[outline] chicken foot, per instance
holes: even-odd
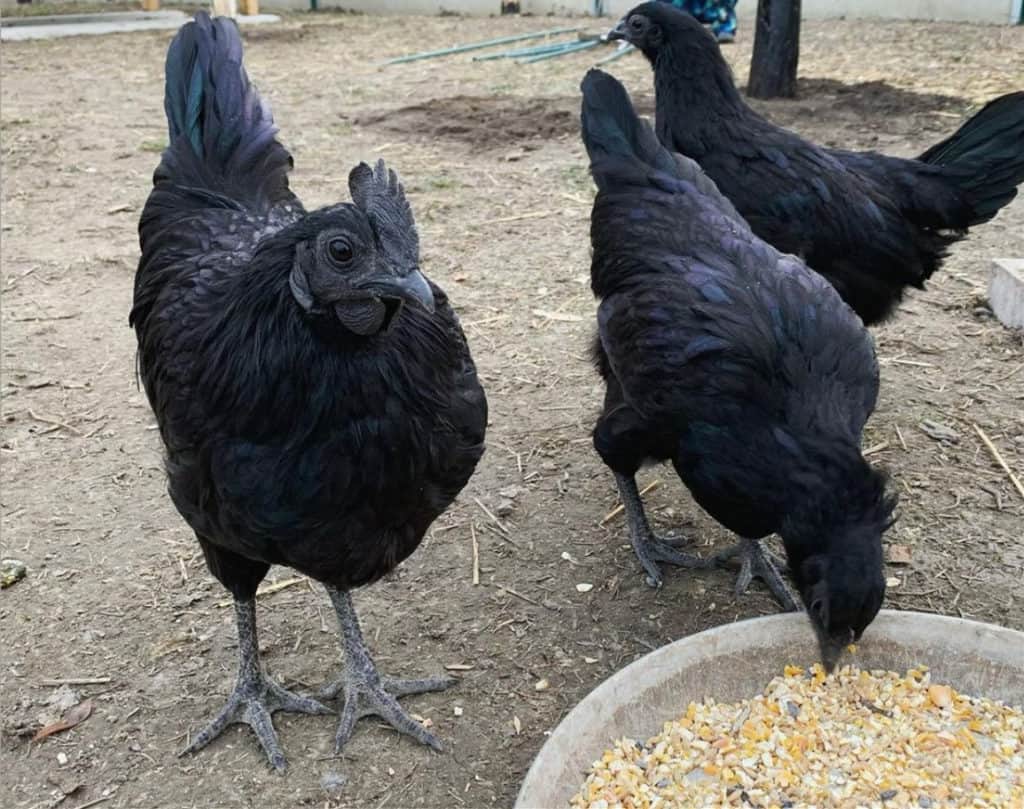
[[[787,562],[767,548],[760,540],[746,538],[710,558],[712,563],[721,565],[740,556],[740,570],[735,587],[736,594],[741,595],[746,592],[754,577],[761,579],[786,611],[798,611],[802,609],[799,600],[784,579],[780,570],[786,570]]]
[[[272,714],[278,711],[312,714],[326,714],[332,712],[316,700],[294,694],[267,677],[260,664],[256,626],[255,602],[251,599],[245,600],[235,599],[235,605],[240,660],[236,684],[223,709],[205,728],[196,735],[180,755],[194,753],[209,744],[230,724],[241,723],[249,725],[254,732],[272,767],[278,771],[284,771],[286,763],[272,720]]]
[[[457,679],[443,676],[408,679],[381,677],[366,647],[349,592],[327,587],[327,591],[336,611],[341,630],[345,669],[341,677],[321,690],[320,696],[330,700],[340,693],[345,696],[335,740],[335,750],[339,753],[351,737],[358,719],[371,715],[379,716],[397,730],[438,751],[442,749],[440,741],[407,713],[397,701],[397,697],[421,693],[443,691],[455,684]]]
[[[659,562],[692,569],[708,568],[714,564],[696,555],[683,553],[676,549],[677,545],[684,544],[684,539],[660,539],[650,528],[634,476],[615,473],[615,478],[627,519],[632,547],[646,574],[646,583],[651,587],[660,588],[663,582]]]

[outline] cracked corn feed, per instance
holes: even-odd
[[[623,738],[596,762],[578,794],[570,802],[575,809],[656,809],[735,806],[780,809],[787,807],[914,807],[961,807],[1024,808],[1024,712],[999,703],[958,693],[946,685],[933,684],[926,669],[909,670],[904,678],[895,673],[844,667],[830,677],[817,664],[808,671],[790,665],[757,697],[734,704],[690,703],[681,719],[665,723],[662,733],[643,743]]]

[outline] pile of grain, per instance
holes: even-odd
[[[652,809],[735,806],[781,809],[788,807],[992,807],[1024,807],[1024,712],[993,701],[959,694],[946,685],[933,684],[926,669],[908,670],[907,675],[845,667],[828,677],[818,665],[807,671],[791,665],[758,696],[735,704],[691,703],[682,718],[665,724],[662,733],[644,743],[624,738],[598,760],[571,804],[576,809]]]

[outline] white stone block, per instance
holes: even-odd
[[[999,320],[1007,326],[1014,328],[1024,328],[1024,259],[997,259],[993,261],[989,286],[989,305]]]

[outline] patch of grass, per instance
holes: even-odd
[[[69,2],[65,3],[39,2],[22,3],[9,7],[4,6],[3,17],[27,17],[61,15],[87,14],[120,11],[132,11],[139,10],[139,5],[129,0],[117,0],[109,2]]]
[[[139,146],[139,151],[150,153],[162,153],[167,148],[168,144],[166,140],[147,139],[141,142]]]
[[[445,176],[429,177],[427,183],[430,188],[434,190],[445,190],[456,189],[460,187],[460,183],[456,179]]]
[[[563,166],[560,171],[561,177],[564,183],[574,190],[579,191],[589,191],[592,187],[592,182],[588,167],[584,165]]]

